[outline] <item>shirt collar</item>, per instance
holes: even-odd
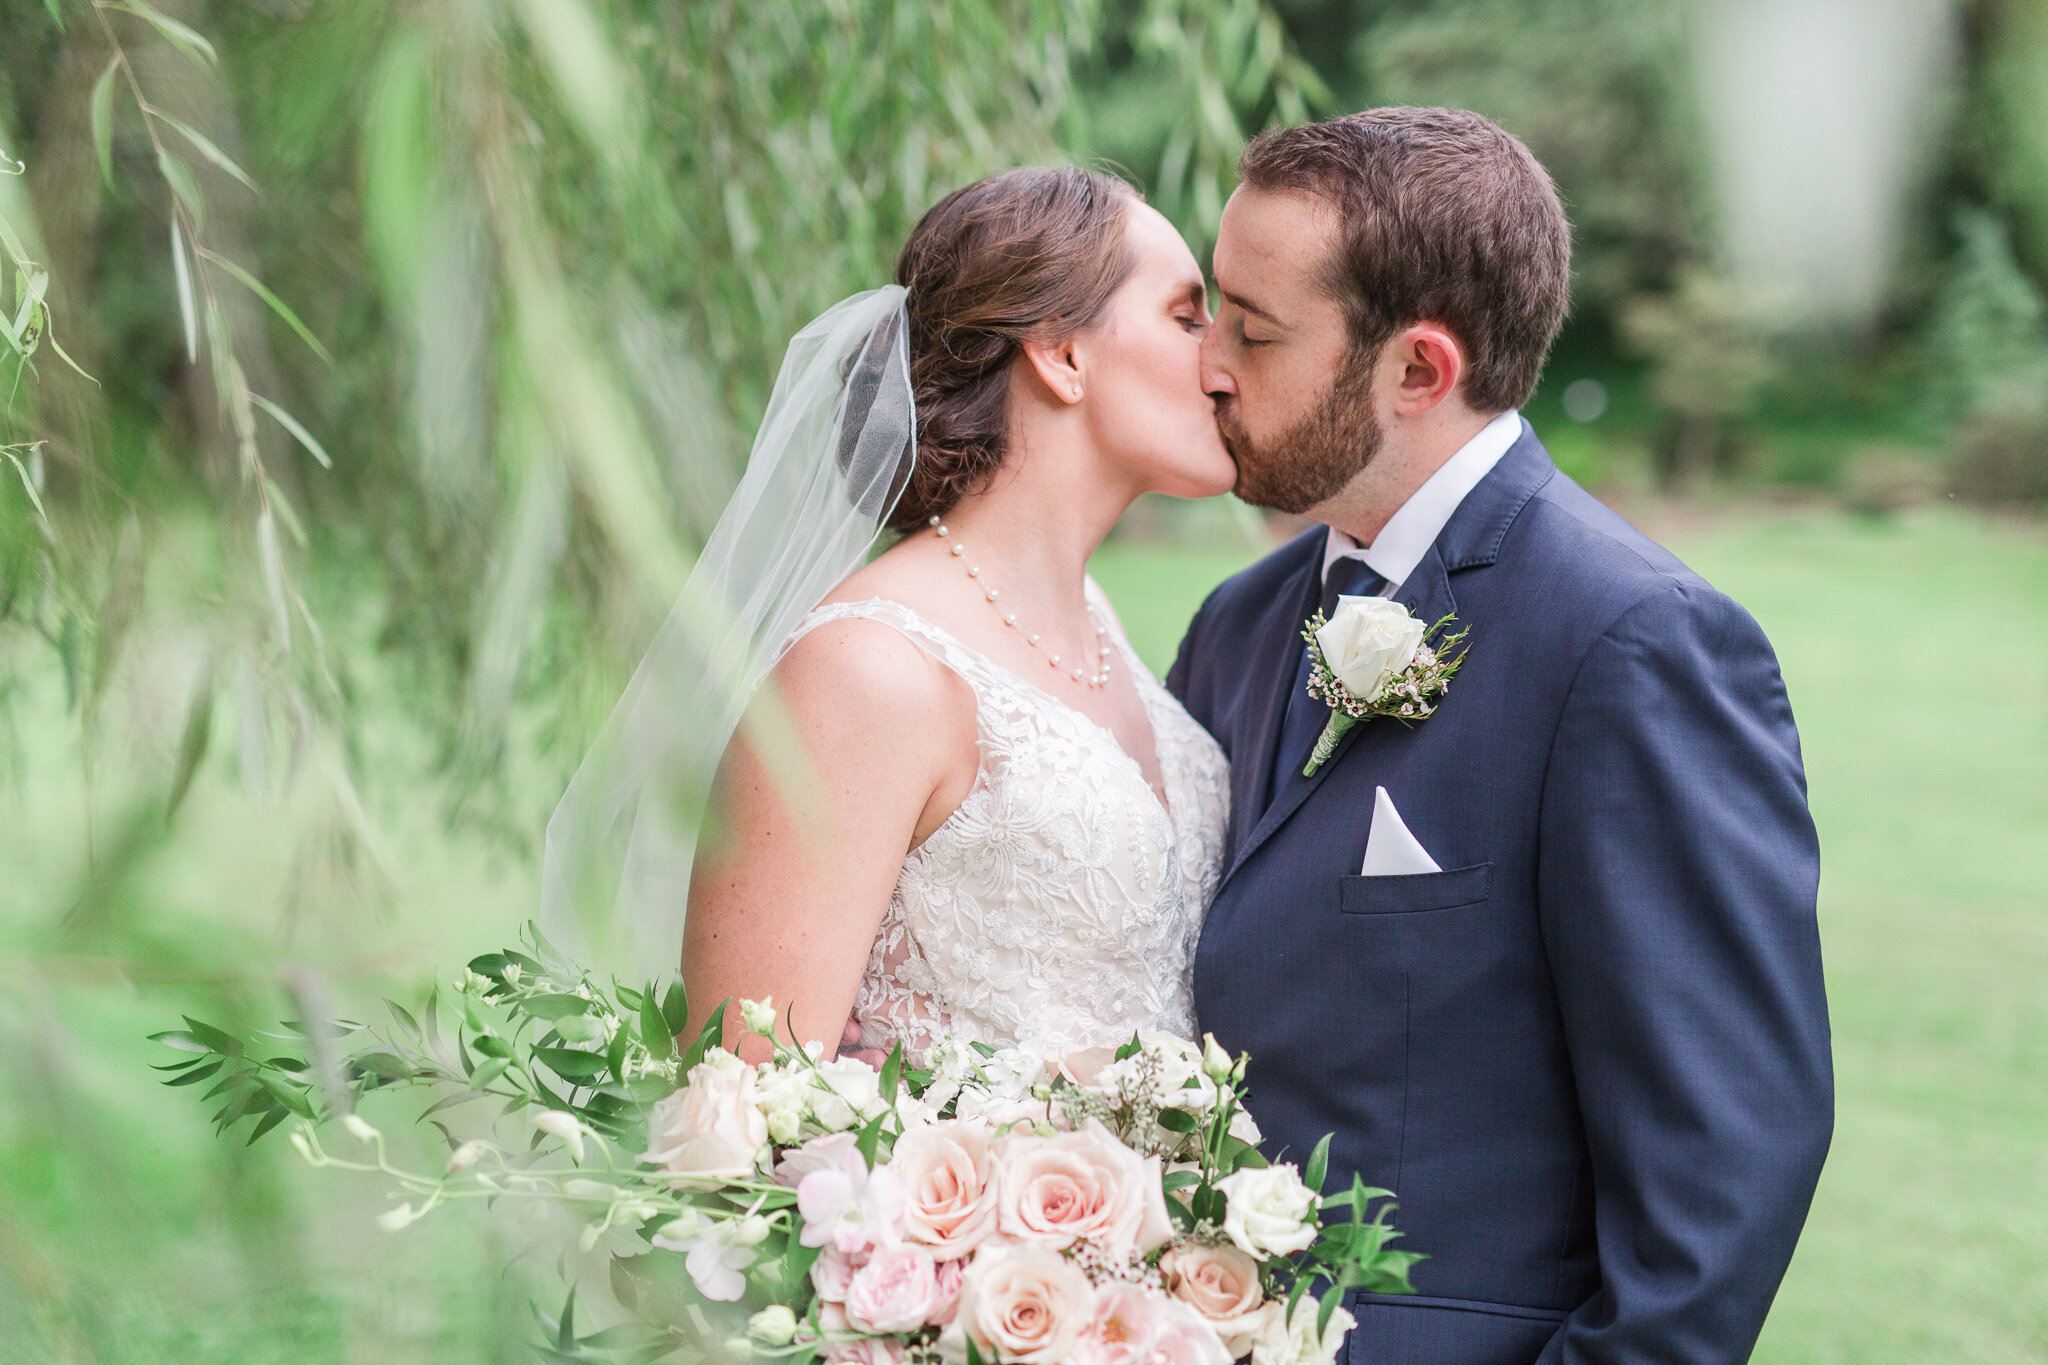
[[[1322,569],[1325,582],[1331,566],[1342,557],[1359,558],[1389,583],[1385,595],[1394,596],[1427,553],[1467,495],[1491,470],[1521,436],[1522,420],[1518,411],[1508,410],[1495,418],[1443,464],[1387,522],[1371,546],[1360,547],[1352,537],[1329,526]]]

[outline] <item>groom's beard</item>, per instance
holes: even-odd
[[[1383,432],[1372,409],[1368,383],[1372,364],[1353,360],[1345,364],[1318,409],[1270,442],[1255,443],[1243,425],[1234,396],[1219,405],[1216,420],[1222,440],[1237,466],[1236,496],[1251,505],[1299,515],[1329,500],[1342,490],[1370,463],[1382,444]]]

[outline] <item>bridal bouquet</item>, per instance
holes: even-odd
[[[1141,1033],[1087,1077],[1034,1050],[943,1039],[912,1062],[900,1047],[882,1067],[774,1043],[772,1061],[752,1066],[722,1047],[725,1006],[679,1051],[674,1036],[689,1011],[681,990],[601,989],[532,934],[530,948],[478,957],[458,984],[449,1021],[437,993],[418,1016],[393,1004],[395,1028],[339,1056],[341,1038],[370,1032],[352,1024],[292,1025],[306,1055],[259,1056],[251,1041],[197,1021],[156,1038],[189,1055],[170,1066],[172,1086],[211,1081],[221,1129],[254,1117],[257,1135],[293,1119],[289,1140],[314,1165],[383,1172],[406,1197],[376,1220],[394,1233],[455,1199],[537,1201],[571,1213],[578,1252],[608,1257],[610,1289],[628,1320],[579,1338],[571,1300],[547,1325],[557,1358],[624,1352],[639,1360],[763,1357],[799,1362],[1130,1365],[1302,1365],[1331,1361],[1352,1319],[1338,1304],[1346,1288],[1403,1293],[1415,1254],[1389,1249],[1388,1193],[1360,1184],[1325,1196],[1328,1138],[1302,1166],[1268,1163],[1240,1098],[1247,1059],[1168,1035]],[[384,1135],[353,1112],[355,1097],[405,1084],[445,1091],[419,1117],[444,1133],[451,1149],[442,1171],[409,1171],[390,1160]],[[458,1136],[437,1117],[471,1100],[503,1099],[499,1120],[475,1136]],[[769,1002],[738,1003],[744,1033],[772,1040],[778,1017]],[[337,1153],[320,1133],[322,1119],[335,1116],[362,1155]]]

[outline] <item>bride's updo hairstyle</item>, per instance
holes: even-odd
[[[1137,196],[1127,184],[1111,176],[1074,168],[1024,168],[993,175],[955,192],[930,209],[910,235],[897,261],[896,281],[907,289],[910,373],[915,402],[917,453],[910,479],[890,518],[891,528],[908,533],[986,486],[1006,454],[1010,366],[1025,341],[1056,342],[1092,326],[1136,265],[1125,239],[1125,215]]]

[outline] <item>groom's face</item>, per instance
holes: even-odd
[[[1238,470],[1235,493],[1249,503],[1292,513],[1309,513],[1339,493],[1368,464],[1382,442],[1371,391],[1374,357],[1355,351],[1342,309],[1326,290],[1324,268],[1338,245],[1338,225],[1334,209],[1310,195],[1239,189],[1222,214],[1213,266],[1222,301],[1202,345],[1203,383],[1216,402],[1218,428]]]

